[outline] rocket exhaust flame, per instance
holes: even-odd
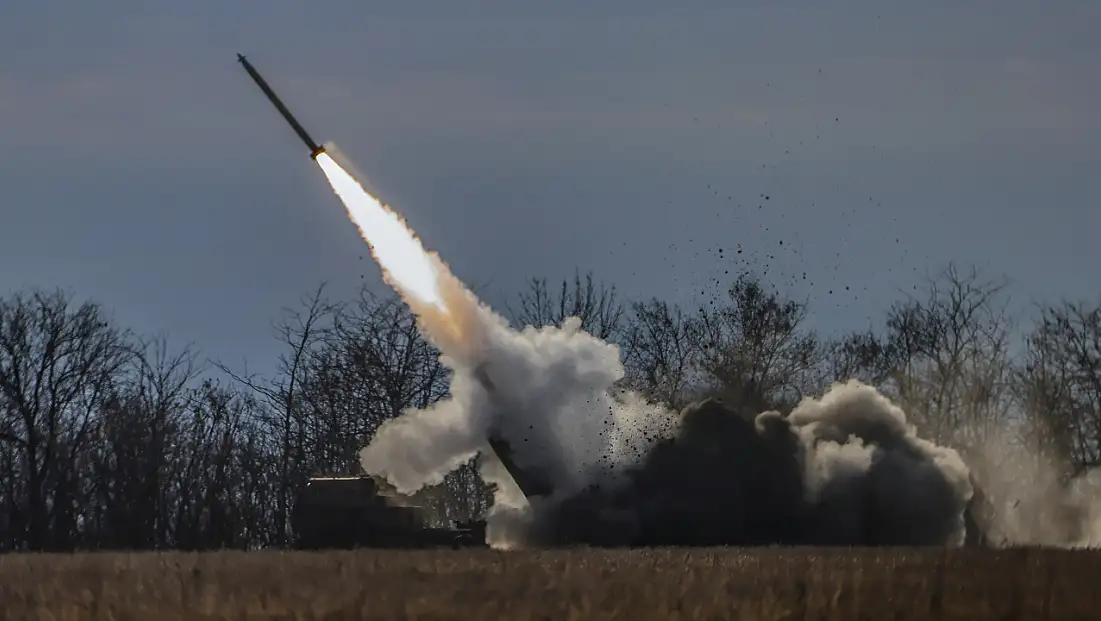
[[[367,192],[359,182],[343,168],[326,152],[322,151],[315,158],[335,192],[344,204],[350,217],[357,226],[383,270],[388,283],[413,302],[420,302],[446,312],[447,308],[440,290],[435,262],[400,216]]]
[[[350,218],[359,230],[381,268],[384,280],[399,293],[416,316],[421,330],[432,343],[448,356],[469,361],[477,357],[483,345],[484,337],[478,300],[450,271],[436,253],[427,251],[419,239],[402,217],[365,189],[354,173],[354,167],[344,159],[336,145],[327,142],[314,157],[333,189],[344,205]]]

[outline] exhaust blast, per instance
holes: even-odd
[[[805,399],[788,417],[769,411],[754,418],[712,399],[673,414],[615,386],[625,374],[618,347],[584,332],[577,317],[568,319],[559,327],[513,329],[464,286],[436,254],[428,252],[402,218],[365,189],[330,144],[315,158],[382,267],[385,280],[400,293],[418,318],[418,325],[453,372],[449,398],[422,410],[411,409],[382,425],[359,456],[365,472],[385,479],[403,495],[442,481],[445,475],[482,452],[482,478],[496,485],[494,505],[487,517],[487,540],[496,547],[550,544],[638,545],[839,544],[843,545],[960,544],[964,538],[964,512],[973,492],[968,469],[956,452],[918,438],[901,410],[869,386],[854,382],[836,385],[820,399]],[[535,472],[550,485],[547,496],[526,499],[509,470]],[[489,447],[503,443],[510,447],[508,468]]]
[[[617,347],[581,331],[579,320],[570,319],[560,328],[514,330],[461,283],[436,254],[428,252],[402,218],[369,193],[348,169],[352,168],[331,143],[315,158],[381,267],[386,281],[400,293],[418,318],[419,327],[453,371],[449,398],[422,410],[411,410],[379,427],[370,444],[360,453],[364,472],[385,478],[401,493],[410,494],[424,486],[441,482],[444,476],[479,453],[486,454],[482,475],[497,485],[497,516],[527,511],[526,502],[489,447],[490,438],[502,439],[515,449],[512,456],[517,467],[543,472],[558,495],[574,493],[595,482],[609,484],[671,428],[673,416],[631,394],[617,394],[612,386],[625,375]],[[490,520],[489,530],[504,528],[503,519]]]

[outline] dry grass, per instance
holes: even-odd
[[[504,553],[491,551],[369,551],[326,553],[169,553],[0,556],[0,619],[71,620],[336,619],[540,619],[875,619],[1101,619],[1101,552],[1042,550],[1005,551],[913,549],[608,550],[570,550]]]

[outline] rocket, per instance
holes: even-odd
[[[310,150],[310,156],[315,159],[319,155],[325,151],[324,147],[317,144],[300,124],[253,66],[242,54],[238,54],[238,60],[270,101],[285,119]]]

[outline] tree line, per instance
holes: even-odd
[[[27,289],[0,298],[0,551],[98,549],[248,549],[288,545],[294,496],[311,475],[355,472],[358,452],[381,423],[410,407],[424,407],[447,395],[449,374],[399,298],[365,290],[353,301],[332,301],[321,286],[274,324],[282,348],[277,371],[269,377],[248,376],[216,362],[210,374],[196,349],[173,346],[165,337],[147,338],[112,322],[103,306],[62,291]],[[720,396],[747,414],[793,407],[802,396],[819,393],[835,380],[854,377],[874,385],[901,404],[923,436],[971,455],[995,439],[1025,447],[1056,465],[1061,481],[1101,464],[1101,305],[1066,301],[1038,306],[1031,318],[1012,317],[1006,283],[950,266],[915,295],[894,303],[875,329],[838,336],[819,335],[807,327],[808,305],[747,274],[736,278],[722,297],[696,309],[657,299],[627,300],[588,273],[554,283],[534,278],[507,308],[514,325],[556,325],[568,316],[579,316],[586,331],[620,345],[627,373],[622,384],[674,409],[705,396]],[[488,495],[472,464],[454,473],[428,497],[443,518],[470,519],[485,511]]]

